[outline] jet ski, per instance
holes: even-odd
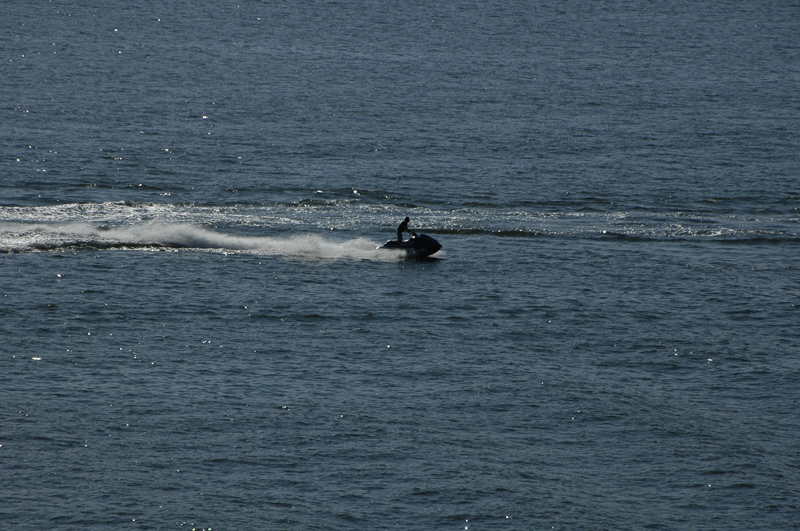
[[[405,251],[407,258],[425,258],[439,251],[443,247],[435,239],[424,234],[419,234],[413,233],[412,237],[404,241],[400,242],[391,239],[377,249],[384,249]]]

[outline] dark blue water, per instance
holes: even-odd
[[[0,526],[4,529],[564,529],[798,529],[800,525],[800,63],[800,7],[789,3],[607,2],[414,3],[353,2],[279,3],[191,2],[8,5],[0,19]],[[435,237],[444,247],[431,260],[410,260],[376,249],[407,214],[413,229]]]

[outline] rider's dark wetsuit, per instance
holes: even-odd
[[[410,220],[407,216],[402,223],[401,223],[397,229],[398,243],[402,243],[402,236],[403,232],[408,232],[412,234],[414,233],[408,229],[408,224]]]

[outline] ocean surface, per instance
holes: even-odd
[[[800,4],[786,1],[434,2],[72,1],[4,2],[0,19],[0,530],[643,530],[800,530]],[[413,230],[435,237],[444,248],[428,260],[412,260],[378,249],[406,215]]]

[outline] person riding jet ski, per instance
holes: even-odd
[[[378,249],[397,250],[404,251],[406,257],[411,258],[425,258],[439,251],[443,247],[436,240],[424,234],[418,235],[407,227],[410,220],[407,216],[397,229],[397,240],[389,240]],[[408,232],[413,236],[405,241],[401,240],[404,232]]]
[[[404,221],[399,225],[397,229],[398,243],[402,243],[403,240],[402,237],[403,232],[409,232],[412,236],[416,236],[416,233],[408,228],[408,224],[410,221],[409,217],[405,217]]]

